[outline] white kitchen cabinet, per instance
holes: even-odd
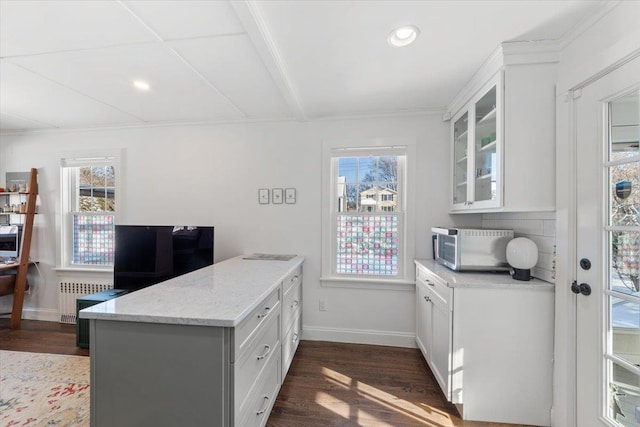
[[[429,279],[424,270],[417,270],[416,275],[416,288],[418,296],[416,301],[417,329],[416,340],[430,368],[447,399],[451,401],[450,358],[452,323],[451,312],[448,307],[449,291],[445,285]]]
[[[550,425],[550,414],[552,399],[554,288],[552,284],[538,280],[523,282],[513,280],[508,274],[486,273],[457,273],[431,260],[416,260],[416,341],[447,400],[456,405],[463,419],[479,421],[546,426]]]
[[[502,157],[502,114],[498,114],[501,109],[502,89],[501,74],[497,74],[469,104],[464,109],[457,113],[452,122],[453,148],[453,210],[467,209],[496,208],[500,207],[501,195],[501,174],[499,161]]]
[[[283,292],[284,296],[282,312],[282,330],[281,334],[283,338],[282,349],[282,382],[283,382],[292,362],[295,352],[299,344],[302,333],[302,280],[303,276],[302,269],[302,264],[283,280]]]
[[[450,209],[452,213],[518,211],[546,211],[555,209],[555,60],[545,56],[524,56],[519,52],[516,61],[513,53],[500,49],[461,92],[449,109],[451,120],[452,192]]]

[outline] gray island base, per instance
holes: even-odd
[[[90,320],[91,342],[91,426],[111,426],[264,426],[297,347],[301,332],[302,256],[286,261],[245,260],[237,257],[81,311],[80,316]]]

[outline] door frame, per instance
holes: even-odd
[[[554,348],[554,388],[553,406],[551,412],[552,425],[557,426],[577,427],[576,376],[575,368],[577,352],[576,337],[577,299],[570,289],[571,283],[577,276],[577,232],[576,228],[577,208],[576,190],[577,186],[577,126],[576,103],[583,89],[608,74],[640,56],[640,48],[574,86],[564,93],[556,94],[556,270]]]

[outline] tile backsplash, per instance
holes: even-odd
[[[555,283],[555,262],[556,254],[555,227],[556,223],[555,216],[555,212],[520,212],[516,213],[488,213],[482,215],[482,228],[510,229],[514,230],[515,237],[525,237],[530,239],[536,243],[539,253],[538,262],[532,270],[532,275],[537,278],[548,282]]]

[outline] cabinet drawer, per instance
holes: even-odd
[[[279,342],[279,336],[280,324],[278,320],[279,316],[271,316],[267,324],[260,328],[260,333],[253,339],[245,352],[243,352],[234,366],[235,397],[235,401],[242,405],[248,395],[250,390],[269,360],[272,353],[280,351]]]
[[[280,287],[278,287],[261,303],[247,317],[242,323],[233,329],[234,339],[233,354],[231,354],[231,361],[235,361],[246,348],[251,340],[252,336],[256,334],[260,325],[264,325],[271,317],[278,315],[280,296]]]
[[[290,326],[293,319],[299,312],[301,305],[301,284],[296,284],[290,288],[285,294],[282,309],[283,326],[283,330],[287,330]]]
[[[291,273],[284,279],[283,284],[283,292],[286,294],[290,288],[296,285],[300,285],[302,282],[302,266],[300,265]]]
[[[302,331],[301,316],[298,316],[283,339],[282,347],[283,371],[282,381],[284,382],[284,378],[287,373],[295,353],[300,341]]]
[[[447,286],[446,282],[439,277],[425,269],[417,268],[416,274],[417,280],[425,284],[428,291],[434,294],[435,298],[445,305],[451,310],[453,306],[452,302],[452,289]]]
[[[242,406],[236,406],[236,421],[241,421],[233,424],[239,427],[261,427],[265,425],[275,402],[280,385],[281,361],[279,354],[273,354],[264,370],[262,377],[258,380],[256,385],[245,402]]]

